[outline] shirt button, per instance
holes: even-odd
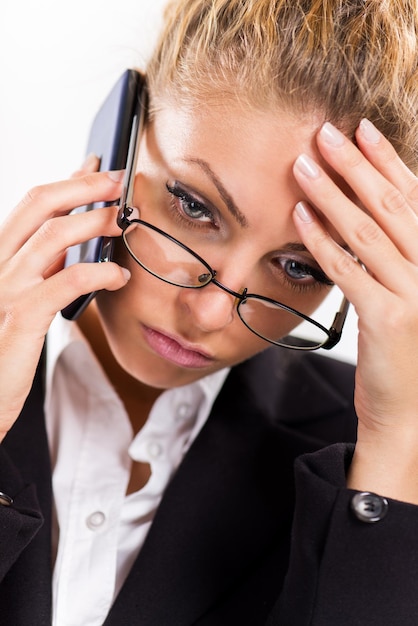
[[[9,505],[13,504],[13,499],[9,496],[3,492],[0,491],[0,505],[7,506],[11,506]]]
[[[192,408],[190,404],[186,403],[182,403],[177,407],[176,412],[176,417],[177,421],[183,421],[191,417],[192,412]]]
[[[161,444],[155,441],[149,441],[147,445],[147,450],[150,457],[155,459],[161,456],[162,452],[163,452],[163,448]]]
[[[96,511],[91,514],[87,517],[86,522],[87,527],[91,530],[96,530],[100,528],[104,523],[106,519],[106,517],[104,513],[100,511]]]
[[[369,523],[372,523],[380,521],[385,517],[388,511],[388,502],[384,497],[368,492],[361,492],[354,495],[351,501],[351,508],[357,518],[361,521]]]

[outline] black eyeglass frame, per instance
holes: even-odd
[[[346,297],[344,297],[329,329],[310,317],[283,303],[261,295],[249,293],[246,288],[240,293],[236,292],[223,284],[216,279],[216,272],[200,255],[178,240],[159,228],[139,218],[130,219],[133,209],[132,204],[133,188],[140,137],[144,121],[144,105],[139,102],[137,111],[134,117],[130,139],[125,175],[123,185],[123,191],[119,204],[117,222],[122,231],[122,238],[128,252],[135,262],[152,275],[166,283],[176,286],[189,289],[200,289],[212,283],[235,298],[237,302],[237,312],[241,321],[251,332],[270,344],[290,349],[305,351],[313,351],[320,348],[330,350],[340,341],[344,324],[346,320],[350,304]],[[139,260],[131,250],[126,240],[125,235],[126,230],[136,222],[158,233],[179,246],[199,261],[208,270],[208,280],[198,285],[184,285],[173,282],[153,272]],[[249,299],[257,299],[273,305],[306,321],[320,329],[329,338],[323,342],[312,346],[289,345],[268,339],[248,325],[240,313],[240,306]]]

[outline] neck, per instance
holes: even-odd
[[[104,370],[110,382],[118,394],[128,414],[135,434],[142,428],[157,397],[161,394],[163,390],[150,387],[135,379],[121,367],[113,355],[106,338],[95,303],[93,302],[81,316],[77,322]]]

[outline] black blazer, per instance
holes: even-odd
[[[213,407],[210,417],[184,459],[165,493],[144,545],[105,622],[106,626],[188,626],[194,624],[201,626],[257,626],[265,623],[280,594],[288,566],[290,538],[294,506],[294,460],[303,453],[317,450],[328,444],[341,441],[354,441],[356,426],[353,404],[354,367],[321,356],[303,354],[272,348],[232,369]],[[50,622],[51,590],[51,476],[43,412],[43,383],[40,365],[32,389],[19,419],[4,441],[0,456],[0,490],[15,498],[12,507],[0,506],[0,623],[12,626],[47,626]],[[277,625],[281,620],[276,606],[273,619]],[[298,621],[294,620],[282,625],[315,623]]]

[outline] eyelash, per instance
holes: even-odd
[[[330,287],[334,285],[334,284],[319,267],[315,267],[297,259],[286,257],[275,259],[278,265],[283,274],[284,279],[288,286],[297,291],[301,292],[311,290],[315,288]],[[294,279],[289,275],[289,271],[285,266],[289,263],[294,263],[297,267],[298,271],[311,277],[314,282],[303,282],[303,280]]]
[[[186,225],[199,227],[211,225],[218,226],[213,212],[187,192],[175,185],[172,186],[167,183],[166,188],[171,197],[171,207],[174,209],[176,218],[188,224]],[[197,212],[202,214],[198,217],[194,217],[188,214],[187,209],[190,213]]]

